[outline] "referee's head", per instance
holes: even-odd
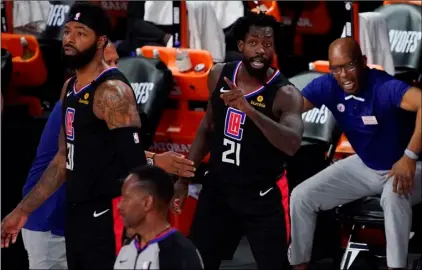
[[[122,191],[122,199],[119,205],[119,210],[126,227],[136,228],[146,222],[152,223],[158,219],[167,219],[167,214],[169,205],[174,193],[173,183],[169,175],[163,170],[154,166],[143,166],[132,170],[128,177],[125,180]]]

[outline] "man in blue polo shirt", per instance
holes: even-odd
[[[22,236],[25,248],[28,254],[29,264],[29,269],[67,269],[66,253],[64,233],[64,218],[66,206],[65,199],[65,184],[64,184],[36,210],[29,216],[22,230]],[[27,180],[23,188],[23,196],[25,196],[36,184],[55,155],[58,150],[58,138],[61,126],[61,101],[58,101],[50,115],[42,134],[37,150],[36,157],[29,172]],[[194,169],[189,160],[185,159],[181,154],[170,152],[155,155],[154,153],[146,152],[146,156],[153,157],[156,166],[160,167],[169,173],[190,177]],[[119,57],[113,44],[110,41],[104,51],[104,60],[111,66],[117,66]]]
[[[403,83],[384,72],[368,68],[364,57],[357,42],[350,38],[342,38],[333,42],[329,49],[330,74],[322,76],[314,80],[302,90],[305,111],[323,105],[328,106],[357,154],[337,162],[299,185],[292,192],[291,201],[292,243],[289,250],[290,263],[297,269],[308,269],[308,264],[311,258],[312,247],[317,211],[328,210],[368,195],[382,194],[381,205],[384,211],[387,245],[387,264],[390,269],[401,269],[406,267],[409,236],[412,216],[412,204],[421,203],[421,162],[417,160],[421,150],[421,90]]]

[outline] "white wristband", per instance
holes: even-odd
[[[405,155],[411,159],[416,160],[420,157],[412,151],[407,149],[406,149],[404,153]]]

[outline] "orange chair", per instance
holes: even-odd
[[[23,53],[20,39],[22,35],[15,34],[1,33],[1,47],[7,50],[12,54],[13,72],[10,88],[8,91],[8,95],[6,99],[9,104],[25,104],[29,105],[29,110],[31,115],[36,116],[42,114],[42,108],[39,100],[34,97],[27,97],[19,95],[19,88],[24,87],[28,87],[39,86],[46,82],[47,78],[47,70],[43,59],[41,53],[37,39],[33,36],[29,35],[23,35],[28,42],[29,49],[34,53],[33,58],[24,61],[21,57]]]
[[[343,133],[336,148],[334,156],[334,159],[340,159],[353,154],[355,153],[347,138],[344,133]],[[327,61],[318,60],[318,61],[313,62],[311,66],[313,70],[318,72],[329,73],[329,62]],[[382,70],[384,70],[382,66],[378,65],[368,64],[368,67],[375,69]]]
[[[394,1],[385,1],[384,0],[383,5],[398,4],[409,4],[421,6],[422,5],[422,1],[416,1],[400,0],[396,0]]]
[[[145,46],[141,48],[142,52],[145,57],[153,57],[153,51],[157,50],[161,59],[172,72],[175,84],[174,88],[169,97],[169,98],[177,103],[177,108],[169,108],[164,111],[155,135],[154,144],[160,144],[175,143],[181,145],[188,145],[192,143],[198,126],[202,118],[205,114],[204,110],[196,108],[192,109],[189,108],[193,101],[200,102],[204,104],[208,101],[208,91],[207,80],[209,71],[213,65],[213,61],[211,55],[208,51],[189,49],[181,49],[188,52],[192,63],[193,69],[187,72],[180,72],[176,66],[176,48]],[[203,64],[204,68],[200,72],[196,72],[193,68],[199,64]],[[180,149],[185,151],[189,149],[180,147]],[[188,152],[182,152],[184,155]],[[155,151],[158,149],[150,149]]]
[[[160,59],[164,62],[171,71],[174,79],[174,87],[169,97],[173,101],[177,102],[177,108],[168,108],[164,110],[154,138],[154,142],[150,150],[158,153],[166,151],[166,147],[155,147],[158,145],[165,145],[169,144],[178,146],[171,149],[187,155],[190,148],[180,146],[185,145],[191,145],[194,139],[197,128],[206,112],[202,109],[189,108],[192,102],[200,102],[206,104],[209,97],[207,82],[208,75],[213,65],[212,55],[207,51],[190,49],[181,49],[188,52],[192,63],[192,70],[185,72],[180,72],[176,65],[176,48],[145,46],[141,48],[144,57],[153,57],[154,50],[158,51]],[[186,235],[188,234],[196,207],[196,199],[189,197],[185,202],[182,214],[178,215],[174,215],[170,213],[170,221],[173,226]],[[203,64],[204,68],[197,73],[194,68],[199,64]],[[207,156],[203,162],[207,162],[209,157]]]

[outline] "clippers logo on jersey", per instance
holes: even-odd
[[[245,123],[246,117],[245,113],[241,111],[231,107],[229,107],[226,113],[225,124],[224,134],[228,137],[234,139],[238,141],[242,140],[243,133],[243,129],[240,127]]]
[[[66,110],[65,121],[66,132],[66,136],[68,140],[73,141],[75,137],[73,124],[75,117],[75,109],[73,108],[68,107]]]

